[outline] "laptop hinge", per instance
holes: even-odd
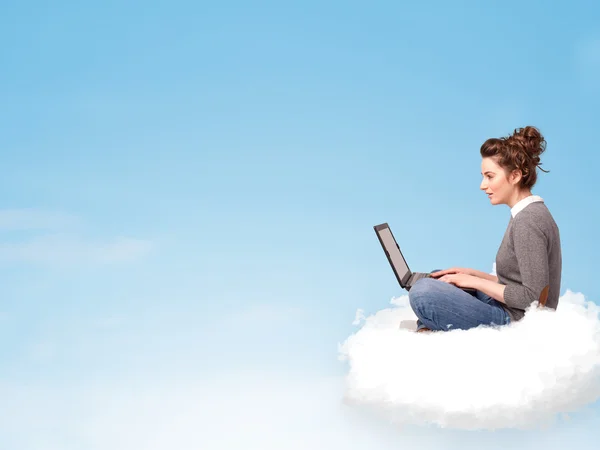
[[[408,286],[411,279],[412,279],[413,275],[413,273],[409,271],[405,276],[403,280],[402,281],[402,285],[404,286]]]

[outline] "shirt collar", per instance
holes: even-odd
[[[531,195],[521,200],[511,208],[511,214],[513,218],[528,205],[535,202],[541,202],[545,201],[539,196],[535,195]]]

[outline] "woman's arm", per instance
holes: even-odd
[[[534,222],[515,221],[513,228],[514,250],[521,278],[521,283],[509,283],[505,285],[483,278],[473,278],[470,283],[473,287],[488,295],[496,300],[504,303],[511,307],[524,310],[535,301],[539,301],[544,289],[549,283],[549,266],[547,252],[547,239],[540,227]]]
[[[443,275],[440,279],[440,281],[446,282],[462,288],[472,288],[478,290],[503,303],[507,303],[504,298],[506,286],[495,281],[478,277],[474,275],[462,272],[464,273],[451,273]]]
[[[504,293],[506,286],[497,282],[493,280],[485,279],[478,277],[472,280],[472,287],[488,295],[498,301],[504,303],[506,303],[504,299]]]
[[[486,280],[492,281],[498,283],[498,277],[484,272],[473,269],[471,269],[470,268],[471,272],[470,274],[479,278]]]

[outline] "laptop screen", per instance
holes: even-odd
[[[404,280],[406,276],[410,271],[403,257],[389,228],[385,227],[379,231],[380,236],[386,251],[387,251],[392,264],[397,272],[398,277],[402,280]]]

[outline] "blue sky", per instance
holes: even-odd
[[[150,377],[218,377],[244,370],[326,377],[345,373],[337,359],[337,344],[355,330],[351,323],[358,307],[372,313],[388,306],[390,298],[401,294],[371,227],[388,221],[414,271],[459,265],[490,271],[510,214],[506,206],[492,207],[480,189],[480,143],[528,124],[539,127],[549,143],[535,193],[544,197],[559,226],[563,245],[562,291],[569,288],[597,302],[600,295],[595,273],[598,244],[597,109],[600,102],[600,6],[591,0],[551,5],[540,1],[466,2],[243,2],[104,2],[97,4],[29,2],[3,2],[0,8],[0,168],[0,380],[12,393],[25,384],[53,395],[66,387]],[[8,436],[0,432],[0,441],[22,448],[37,448],[25,431]],[[24,414],[22,419],[46,428],[47,421]],[[64,425],[65,443],[73,431]]]

